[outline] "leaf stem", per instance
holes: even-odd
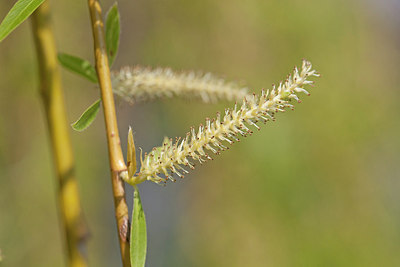
[[[66,240],[66,248],[68,252],[68,258],[69,266],[87,266],[86,259],[86,241],[88,234],[87,226],[83,218],[75,173],[73,153],[69,133],[69,125],[67,122],[65,107],[60,75],[57,65],[57,55],[53,32],[51,27],[50,16],[48,1],[46,1],[32,14],[32,28],[37,54],[39,66],[40,84],[40,89],[47,120],[53,154],[58,180],[58,197],[61,219]]]
[[[106,47],[104,30],[104,26],[100,4],[98,0],[88,0],[89,7],[91,18],[91,24],[93,33],[96,67],[99,84],[101,90],[102,102],[104,110],[104,114],[109,154],[109,159],[111,170],[112,182],[114,199],[115,213],[117,222],[121,255],[123,266],[130,266],[129,251],[129,225],[128,208],[126,203],[124,183],[121,178],[127,175],[127,168],[123,157],[117,123],[110,73]]]

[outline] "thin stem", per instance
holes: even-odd
[[[83,218],[78,190],[77,182],[75,178],[74,161],[65,109],[64,100],[59,71],[57,67],[57,55],[55,43],[51,26],[49,9],[47,0],[32,14],[32,27],[39,65],[40,83],[40,88],[46,115],[58,181],[58,197],[61,219],[66,240],[66,246],[68,253],[68,258],[69,266],[87,266],[86,259],[86,241],[88,234],[87,226]]]
[[[123,157],[118,130],[110,73],[105,41],[104,29],[100,4],[98,0],[88,0],[93,34],[95,55],[96,67],[101,93],[105,121],[109,155],[109,161],[111,169],[112,184],[113,188],[115,212],[117,222],[122,261],[124,266],[130,266],[129,251],[129,224],[128,209],[125,198],[125,194],[124,183],[120,176],[127,176],[127,168]]]

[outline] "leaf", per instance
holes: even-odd
[[[19,0],[11,9],[6,16],[0,25],[0,43],[4,39],[18,26],[34,12],[45,0]]]
[[[76,73],[81,75],[86,78],[95,83],[97,83],[97,76],[95,68],[93,67],[89,61],[68,54],[60,53],[58,55],[58,59],[62,66]]]
[[[100,107],[100,99],[99,99],[94,103],[87,109],[84,112],[80,117],[75,123],[71,124],[72,128],[77,131],[82,131],[89,127],[90,125],[94,120],[95,119]]]
[[[131,127],[129,127],[128,135],[127,154],[128,175],[130,179],[135,173],[137,168],[136,164],[136,153],[134,141]]]
[[[120,27],[120,17],[119,15],[117,3],[115,3],[109,10],[107,13],[106,18],[105,35],[107,52],[109,60],[110,67],[113,63],[117,54],[118,49],[119,45]]]
[[[145,215],[142,206],[138,189],[135,185],[133,204],[132,221],[131,225],[130,242],[130,258],[132,267],[144,267],[145,265],[146,254],[147,246],[147,241],[146,224]]]

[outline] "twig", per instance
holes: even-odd
[[[75,178],[74,161],[65,109],[64,100],[59,71],[57,67],[57,53],[50,21],[50,15],[47,0],[32,14],[32,27],[39,64],[40,84],[40,88],[46,115],[55,165],[58,179],[58,197],[61,219],[66,240],[66,246],[68,253],[68,258],[69,266],[87,266],[86,259],[86,241],[88,234],[87,226],[83,218],[78,190],[77,182]]]
[[[110,73],[106,48],[103,23],[100,4],[98,0],[88,0],[93,34],[95,55],[96,67],[101,93],[106,129],[107,138],[113,190],[115,210],[115,214],[117,222],[122,262],[124,266],[130,266],[129,251],[129,224],[128,209],[125,198],[124,182],[121,178],[128,175],[122,152],[118,130]]]

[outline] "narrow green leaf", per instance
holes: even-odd
[[[137,169],[136,156],[136,152],[135,145],[133,137],[133,135],[131,127],[129,127],[128,135],[127,150],[127,160],[128,174],[129,178],[133,178],[132,177],[135,173]]]
[[[19,0],[11,9],[4,19],[0,25],[0,42],[8,36],[13,30],[33,13],[45,0]]]
[[[75,123],[71,124],[72,128],[77,131],[82,131],[89,127],[96,117],[97,114],[100,108],[100,99],[94,103],[87,109],[84,112],[80,117]]]
[[[58,59],[62,66],[82,76],[95,83],[97,83],[97,76],[95,68],[93,67],[89,61],[68,54],[60,53],[58,55]]]
[[[120,17],[119,15],[117,3],[115,3],[109,10],[106,16],[105,36],[106,42],[107,51],[109,60],[110,67],[113,63],[117,54],[118,49],[119,45],[120,27]]]
[[[138,189],[135,185],[133,204],[132,220],[131,224],[130,243],[130,258],[132,267],[144,267],[145,263],[147,247],[147,241],[146,224],[145,215],[142,206]]]

